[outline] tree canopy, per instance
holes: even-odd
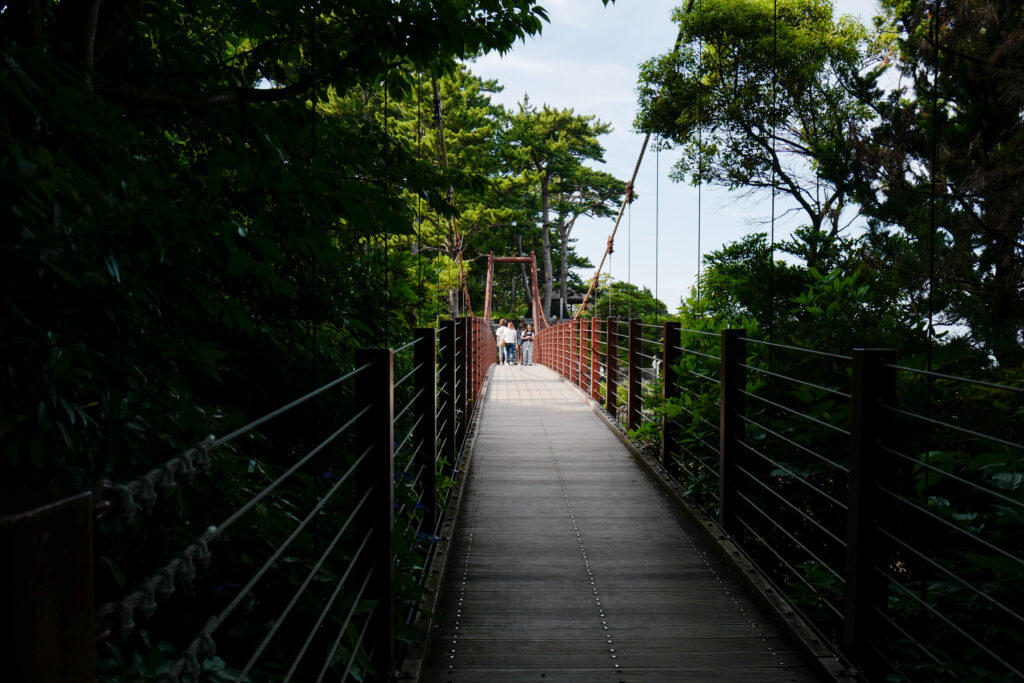
[[[672,51],[644,63],[640,68],[638,129],[655,133],[683,150],[672,172],[677,180],[714,183],[732,190],[753,191],[762,190],[791,197],[809,229],[804,233],[808,263],[815,265],[822,242],[836,238],[842,227],[842,214],[849,201],[849,191],[821,173],[833,158],[845,154],[850,130],[863,126],[872,111],[850,91],[869,55],[868,31],[850,17],[833,20],[830,0],[701,0],[676,10],[672,18],[679,26],[678,44]]]
[[[576,219],[582,215],[608,216],[619,202],[626,185],[609,174],[586,167],[585,162],[603,162],[604,149],[597,138],[611,130],[609,125],[593,116],[576,114],[572,109],[555,109],[545,105],[538,109],[526,98],[519,106],[519,111],[512,117],[504,134],[503,151],[511,168],[531,179],[539,191],[542,256],[542,303],[546,312],[551,310],[554,272],[552,257],[551,228],[555,226],[559,238],[561,298],[565,299],[569,260],[569,237]],[[552,211],[557,218],[552,222]]]

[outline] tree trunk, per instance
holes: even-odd
[[[521,275],[524,286],[524,292],[526,293],[527,305],[530,310],[535,321],[536,321],[537,312],[532,311],[533,305],[533,301],[531,283],[526,267],[526,263],[520,263]],[[517,256],[524,256],[522,244],[522,233],[517,234]]]
[[[1021,276],[1021,264],[1017,262],[1013,239],[999,236],[997,245],[992,249],[995,253],[995,269],[990,298],[987,304],[989,339],[992,352],[1001,367],[1007,368],[1018,367],[1024,362],[1024,351],[1019,340],[1024,316],[1024,309],[1021,305],[1018,286]]]
[[[458,308],[458,283],[455,286],[448,289],[448,303],[449,319],[454,320],[458,317],[459,313]],[[453,239],[449,243],[448,255],[453,265],[457,262],[458,255],[456,246]],[[455,279],[456,284],[459,280],[457,275]]]
[[[563,220],[560,220],[558,225],[560,242],[560,274],[559,278],[560,286],[560,300],[561,304],[560,311],[568,311],[567,296],[568,253],[568,227]]]
[[[542,313],[546,316],[550,312],[552,296],[553,272],[552,267],[549,216],[550,212],[549,199],[549,185],[550,179],[546,173],[541,180],[542,218],[542,258],[544,289],[543,296],[544,309]]]

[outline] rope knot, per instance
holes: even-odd
[[[193,547],[196,549],[195,556],[202,567],[207,567],[211,559],[211,552],[208,546],[208,542],[214,538],[216,534],[216,527],[211,526],[207,530],[196,542]]]
[[[149,472],[138,480],[139,486],[138,497],[142,507],[147,511],[153,507],[158,497],[156,490],[156,482],[162,477],[162,472],[158,469],[154,469]]]
[[[181,470],[184,462],[182,458],[174,458],[158,470],[155,470],[155,486],[165,491],[172,489],[177,485],[175,478],[176,473]]]
[[[155,583],[159,583],[160,579],[155,579],[152,577],[139,585],[137,593],[140,597],[140,603],[138,607],[143,614],[144,618],[148,619],[155,613],[157,606]]]
[[[209,435],[193,449],[195,452],[195,461],[199,470],[204,471],[209,470],[212,464],[212,460],[210,456],[210,452],[213,447],[215,439],[214,435]]]
[[[126,523],[133,522],[140,506],[135,500],[135,494],[140,488],[135,481],[130,484],[117,487],[119,494],[118,506],[122,516]]]
[[[115,605],[120,613],[121,620],[120,627],[120,633],[121,637],[125,637],[133,631],[136,625],[134,618],[134,609],[135,605],[132,604],[134,596],[129,596],[123,601]]]
[[[161,568],[157,570],[156,575],[160,581],[157,590],[162,600],[167,600],[175,591],[175,585],[176,567],[173,562],[167,566]]]
[[[195,551],[195,545],[187,547],[185,551],[179,553],[175,556],[178,561],[183,580],[188,581],[192,581],[197,573],[193,559],[193,555]]]

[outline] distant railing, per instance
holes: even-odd
[[[970,680],[1016,680],[1024,677],[1024,651],[1018,638],[1024,623],[1024,389],[900,366],[890,350],[859,349],[846,356],[748,338],[743,330],[687,330],[672,322],[652,326],[635,321],[582,319],[554,326],[537,334],[537,361],[555,370],[600,405],[641,446],[654,453],[692,502],[715,520],[723,534],[734,541],[802,618],[870,679],[932,680],[948,674]]]
[[[58,601],[14,601],[12,619],[26,625],[13,680],[93,681],[110,679],[167,681],[218,680],[390,680],[403,642],[415,639],[412,630],[442,518],[444,503],[469,432],[468,423],[496,349],[489,325],[478,318],[442,322],[440,330],[418,329],[412,341],[396,349],[358,350],[354,370],[222,437],[212,438],[127,483],[104,482],[94,491],[48,505],[26,508],[0,519],[4,542],[14,545],[40,533],[62,541],[35,553],[25,551],[8,571],[15,580],[43,567],[53,587],[32,593],[58,595]],[[213,519],[193,519],[188,508],[193,496],[218,496],[224,513]],[[99,608],[93,619],[93,567],[111,568],[124,592],[101,585],[94,589]],[[302,411],[329,399],[328,420],[302,418]],[[194,537],[185,547],[166,547],[173,528]],[[167,558],[159,567],[143,567],[133,559],[157,555]],[[96,641],[111,654],[95,664]],[[174,635],[194,633],[186,642],[171,642]],[[99,520],[93,544],[93,514]]]

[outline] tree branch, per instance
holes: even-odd
[[[96,88],[97,93],[111,99],[173,109],[197,109],[243,103],[264,102],[275,102],[287,99],[294,95],[308,90],[316,84],[311,77],[284,87],[263,89],[253,88],[231,88],[197,96],[191,96],[146,89],[128,85],[105,84]],[[322,82],[325,78],[319,78],[316,82]]]

